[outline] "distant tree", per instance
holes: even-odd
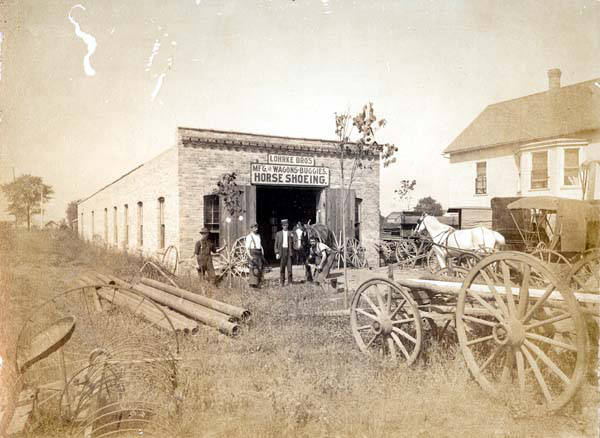
[[[236,182],[237,176],[236,172],[226,173],[221,175],[221,179],[217,183],[217,187],[213,193],[219,195],[223,202],[226,210],[230,216],[234,216],[243,212],[243,208],[241,204],[241,195],[243,194],[243,190],[241,190]]]
[[[394,190],[394,192],[400,201],[401,202],[409,198],[409,194],[412,190],[413,191],[416,185],[416,180],[413,179],[412,181],[405,179],[401,180],[399,189]]]
[[[25,219],[29,231],[31,228],[31,220],[33,215],[41,213],[41,203],[50,200],[51,196],[54,192],[51,186],[44,184],[41,177],[33,176],[28,174],[20,176],[13,181],[0,186],[8,201],[8,206],[7,211],[11,214],[15,216],[16,221]]]
[[[65,212],[66,214],[66,222],[69,228],[73,228],[73,223],[77,218],[77,205],[79,201],[80,200],[75,200],[77,201],[72,201],[69,203]]]
[[[431,197],[420,198],[414,209],[415,211],[422,212],[435,216],[440,216],[443,214],[443,210],[441,204]]]

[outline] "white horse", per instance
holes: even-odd
[[[415,230],[418,234],[425,229],[429,234],[434,242],[433,249],[441,268],[446,268],[446,261],[448,256],[457,256],[461,254],[461,250],[494,250],[497,246],[505,244],[505,238],[499,233],[482,226],[470,229],[456,230],[450,226],[439,222],[434,216],[430,216],[424,213],[417,223]],[[455,247],[456,251],[452,250]]]

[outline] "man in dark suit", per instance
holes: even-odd
[[[312,282],[312,275],[310,266],[308,260],[310,246],[308,234],[301,222],[298,221],[293,231],[294,243],[293,250],[294,248],[294,254],[295,264],[305,266],[305,277],[307,282]]]
[[[282,219],[281,222],[282,229],[276,233],[275,239],[274,250],[276,257],[276,259],[280,261],[280,285],[285,286],[286,270],[287,268],[287,274],[288,284],[292,285],[292,267],[293,247],[294,241],[292,232],[288,230],[289,224],[287,219]]]

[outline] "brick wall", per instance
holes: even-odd
[[[94,214],[94,233],[97,239],[113,248],[123,249],[125,245],[125,204],[128,204],[129,236],[127,247],[129,251],[140,252],[145,255],[152,255],[159,247],[159,197],[164,199],[165,247],[179,244],[179,202],[177,180],[178,147],[172,147],[155,158],[118,179],[78,204],[78,234],[88,240],[92,239],[92,210]],[[143,224],[143,246],[138,245],[138,202],[142,202]],[[114,235],[115,225],[114,216],[116,206],[116,221],[117,237],[116,242]],[[107,240],[105,238],[105,225],[108,230]],[[105,208],[107,212],[107,220],[105,224]]]
[[[243,144],[218,145],[207,140],[204,136],[219,137],[213,131],[206,135],[204,131],[180,128],[178,134],[180,212],[180,249],[183,258],[193,254],[194,244],[198,237],[198,232],[203,226],[203,197],[213,192],[221,175],[225,173],[237,172],[239,185],[250,185],[250,162],[267,162],[267,153],[277,153],[294,155],[305,154],[315,156],[317,165],[330,167],[330,188],[340,188],[340,179],[339,160],[332,154],[332,143],[315,140],[293,139],[262,136],[250,137],[261,145]],[[352,185],[357,197],[362,199],[362,211],[361,238],[367,250],[367,258],[371,266],[377,266],[378,257],[373,244],[379,240],[379,166],[374,162],[373,169],[363,171]],[[295,152],[285,147],[296,147],[300,149],[306,145],[314,147],[320,146],[323,150],[319,152]],[[240,139],[246,137],[238,135],[231,135],[226,138]],[[184,142],[182,138],[195,139],[192,143]]]

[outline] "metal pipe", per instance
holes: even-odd
[[[143,277],[140,282],[154,288],[185,299],[225,314],[234,316],[243,321],[247,320],[252,316],[249,310],[208,298],[202,295],[196,294],[186,290],[168,285],[154,280]]]
[[[239,333],[239,327],[237,324],[230,322],[223,318],[217,317],[210,313],[205,311],[203,307],[195,303],[179,299],[163,291],[141,284],[136,284],[130,288],[141,293],[155,301],[181,313],[204,323],[205,324],[216,328],[223,333],[234,336]],[[119,284],[118,282],[125,283],[115,277],[110,276],[110,278]]]

